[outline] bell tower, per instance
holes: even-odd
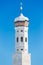
[[[20,13],[20,17],[19,15],[16,19],[15,17],[14,23],[15,27],[15,43],[16,51],[13,57],[13,65],[31,65],[31,55],[32,54],[28,53],[28,41],[29,43],[28,38],[28,29],[29,19],[23,15],[22,11],[23,7],[22,9],[22,4],[21,2]]]

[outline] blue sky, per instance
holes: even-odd
[[[0,0],[0,65],[12,65],[12,56],[15,51],[15,40],[14,42],[15,37],[14,22],[15,17],[19,16],[20,12],[20,8],[19,10],[20,6],[20,4],[21,0]],[[30,22],[29,29],[29,34],[28,32],[29,36],[29,51],[31,54],[31,56],[32,60],[31,58],[32,64],[33,65],[43,65],[43,0],[22,0],[23,4],[23,14],[29,18],[30,19],[29,24]]]

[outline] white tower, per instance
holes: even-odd
[[[16,51],[13,57],[13,65],[31,65],[31,55],[32,54],[28,53],[28,29],[29,19],[22,14],[22,4],[21,2],[20,12],[21,10],[20,16],[16,18],[15,18],[14,22],[15,26],[15,42],[16,46],[15,44],[16,50]]]

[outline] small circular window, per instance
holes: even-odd
[[[20,31],[23,32],[23,30]]]

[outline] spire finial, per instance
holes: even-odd
[[[20,4],[20,13],[22,13],[22,9],[23,9],[22,5],[22,1]]]

